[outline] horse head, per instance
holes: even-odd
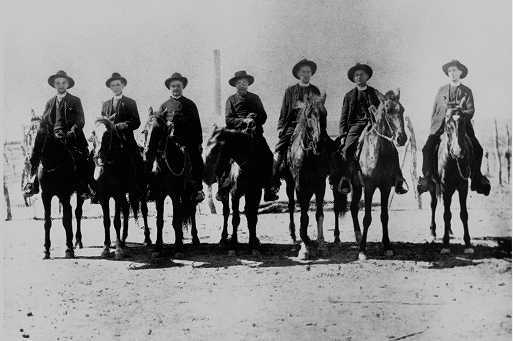
[[[106,118],[101,117],[95,120],[95,126],[91,134],[90,138],[93,145],[93,159],[95,164],[94,177],[97,181],[103,172],[104,165],[107,163],[106,156],[106,152],[110,150],[112,146],[112,141],[113,135],[114,125],[111,121]]]
[[[447,115],[445,119],[445,133],[447,137],[447,143],[448,153],[455,159],[462,159],[465,155],[463,145],[463,140],[465,135],[463,127],[463,124],[461,124],[460,115],[456,114]]]
[[[400,102],[400,89],[387,91],[385,95],[378,94],[378,97],[381,103],[377,111],[377,120],[385,123],[385,130],[389,130],[392,135],[391,137],[398,146],[402,146],[406,143],[407,139],[404,126],[404,108]]]
[[[307,150],[310,149],[314,155],[319,155],[320,152],[318,147],[321,137],[322,130],[321,129],[321,122],[322,116],[326,116],[326,110],[324,106],[326,98],[326,94],[319,96],[315,95],[310,97],[305,96],[303,103],[304,103],[299,114],[298,123],[296,128],[299,132],[303,131],[303,144]]]

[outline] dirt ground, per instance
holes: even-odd
[[[142,245],[143,233],[131,222],[128,255],[124,260],[102,259],[103,230],[101,218],[85,219],[83,229],[85,248],[76,250],[77,259],[64,259],[64,233],[59,219],[52,222],[52,260],[42,261],[43,221],[28,219],[30,212],[15,212],[15,220],[2,225],[3,249],[4,340],[30,339],[37,340],[287,340],[511,340],[511,253],[497,244],[496,237],[511,237],[511,194],[509,189],[495,189],[490,197],[471,196],[470,201],[470,232],[477,251],[471,256],[463,255],[462,230],[456,205],[453,215],[455,237],[451,256],[440,256],[440,239],[433,245],[427,243],[429,211],[416,209],[412,198],[397,198],[390,216],[390,235],[395,251],[394,257],[383,257],[378,241],[381,237],[379,210],[375,209],[369,237],[369,261],[358,261],[350,217],[342,218],[342,247],[329,246],[329,257],[309,261],[299,261],[289,239],[287,213],[259,215],[258,233],[263,244],[261,257],[252,257],[243,245],[237,256],[229,256],[217,247],[220,234],[221,217],[209,214],[204,206],[198,216],[199,230],[202,246],[194,251],[189,244],[183,259],[172,259],[169,245],[169,257],[156,261]],[[333,241],[333,213],[326,211],[325,234],[328,241]],[[173,243],[173,233],[168,219],[164,236],[165,243]],[[240,229],[242,242],[248,242],[244,218]],[[440,211],[437,224],[441,236],[443,222]],[[311,224],[310,235],[315,238],[315,227]],[[186,232],[186,243],[190,244],[190,234]],[[154,227],[153,216],[149,224]]]

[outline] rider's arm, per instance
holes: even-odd
[[[118,123],[126,123],[128,127],[128,129],[132,130],[136,130],[140,125],[140,119],[136,102],[134,101],[127,101],[127,106],[128,120],[124,121]]]
[[[262,102],[258,95],[255,99],[256,101],[256,113],[257,115],[255,119],[255,123],[258,125],[264,125],[267,119],[267,115]]]
[[[282,104],[277,128],[279,132],[283,130],[286,124],[286,122],[290,106],[290,98],[291,94],[290,93],[290,89],[286,89]]]
[[[71,129],[76,133],[83,129],[85,122],[83,107],[79,98],[76,98],[75,108],[76,112],[76,119],[74,124]]]
[[[230,129],[243,129],[245,126],[244,120],[241,118],[237,117],[237,114],[234,109],[231,102],[230,98],[228,98],[226,102],[225,111],[225,119],[226,127]]]
[[[195,103],[191,102],[192,108],[194,131],[194,141],[196,145],[201,145],[203,141],[202,130],[201,122],[199,114],[197,107]]]
[[[347,134],[348,130],[348,126],[349,106],[349,96],[347,95],[345,96],[344,96],[339,125],[339,135],[343,138],[345,138]]]
[[[474,105],[473,95],[471,90],[469,88],[466,95],[465,103],[464,101],[461,112],[466,119],[472,119],[474,115],[475,110]]]

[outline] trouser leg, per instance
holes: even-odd
[[[440,141],[439,136],[434,134],[429,136],[427,140],[425,145],[422,150],[423,156],[422,172],[425,177],[432,177],[434,173],[434,151],[437,145]]]

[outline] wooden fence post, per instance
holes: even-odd
[[[497,158],[498,166],[498,179],[499,185],[502,185],[502,164],[500,148],[499,137],[498,131],[497,120],[495,120],[495,145]]]
[[[507,147],[506,149],[505,156],[507,164],[507,183],[510,184],[511,174],[511,136],[509,128],[509,123],[507,126],[506,124],[507,143]]]

